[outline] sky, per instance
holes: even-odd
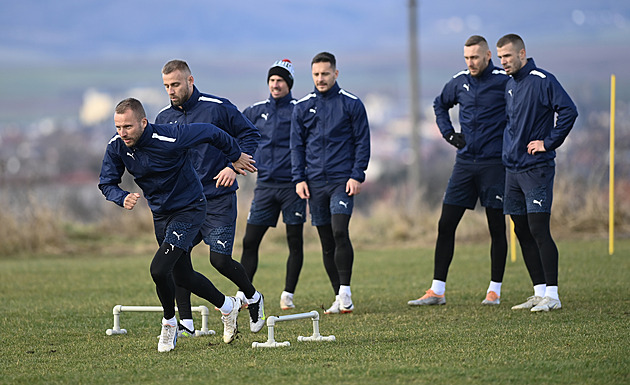
[[[311,90],[310,59],[319,51],[330,51],[337,56],[340,73],[339,84],[361,96],[370,93],[384,94],[403,103],[409,97],[408,0],[319,0],[267,0],[212,1],[116,0],[101,1],[87,0],[24,0],[15,2],[3,1],[0,7],[0,65],[3,69],[0,79],[0,124],[15,121],[22,122],[49,116],[61,119],[79,115],[81,106],[89,92],[102,92],[121,98],[132,89],[154,89],[162,92],[160,70],[165,61],[175,58],[187,60],[202,91],[230,98],[240,109],[267,96],[265,81],[266,70],[278,58],[291,58],[296,71],[294,96],[299,97]],[[630,58],[630,2],[573,0],[506,2],[492,0],[475,2],[461,0],[443,1],[418,0],[419,67],[421,94],[424,99],[431,100],[451,75],[463,69],[463,42],[472,34],[484,35],[492,46],[505,33],[517,33],[524,38],[529,56],[534,57],[539,66],[555,74],[571,93],[595,92],[590,98],[601,98],[606,87],[611,73],[616,73],[621,96],[628,96],[630,70],[626,69]]]

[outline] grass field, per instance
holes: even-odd
[[[211,310],[210,327],[219,333],[215,336],[180,339],[174,352],[157,353],[160,313],[122,313],[120,326],[129,330],[127,335],[107,336],[105,330],[113,326],[113,305],[158,305],[148,268],[151,255],[133,248],[97,249],[91,254],[68,257],[47,256],[0,260],[0,383],[7,384],[215,383],[246,384],[342,383],[355,384],[405,383],[434,384],[625,384],[630,383],[630,240],[617,241],[615,255],[609,257],[605,240],[560,241],[560,293],[564,309],[543,314],[509,310],[533,293],[522,259],[507,264],[500,307],[481,307],[489,279],[488,245],[458,244],[449,276],[446,307],[410,308],[405,302],[422,294],[432,279],[432,248],[367,250],[356,247],[353,294],[356,310],[352,315],[324,316],[321,305],[329,306],[333,298],[318,252],[308,251],[295,299],[295,312],[322,311],[320,329],[322,335],[335,334],[336,342],[305,343],[295,341],[297,336],[311,334],[311,321],[305,320],[278,324],[276,334],[277,341],[291,340],[289,348],[251,349],[252,341],[266,341],[266,328],[259,334],[249,333],[246,312],[239,317],[242,332],[236,341],[228,346],[221,341],[222,326],[217,312]],[[255,283],[267,298],[267,315],[281,315],[278,299],[283,286],[286,251],[263,254]],[[235,287],[211,270],[204,250],[194,255],[195,267],[213,280],[220,290],[233,295]],[[204,301],[194,298],[192,303],[212,307]],[[195,312],[196,327],[201,321]]]

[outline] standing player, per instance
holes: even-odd
[[[205,220],[201,230],[201,236],[196,239],[193,246],[203,240],[210,248],[210,263],[223,275],[236,284],[242,293],[241,300],[248,305],[250,317],[250,330],[257,333],[264,326],[265,318],[263,297],[253,286],[241,264],[231,258],[234,240],[237,214],[236,190],[238,186],[234,169],[227,158],[220,153],[214,146],[204,143],[193,149],[191,153],[193,164],[201,180],[207,203]],[[256,127],[244,117],[229,100],[212,95],[200,93],[194,84],[194,79],[186,62],[179,60],[173,60],[166,63],[162,70],[163,83],[172,103],[160,112],[156,118],[157,124],[194,123],[213,123],[238,141],[243,152],[247,154],[253,154],[257,147],[260,136]],[[187,334],[194,334],[194,330],[189,291],[177,288],[177,301],[182,321],[181,329]]]
[[[475,34],[465,42],[464,57],[468,69],[457,73],[445,86],[442,93],[433,101],[437,124],[444,138],[457,149],[456,161],[444,196],[434,257],[434,273],[432,285],[425,295],[415,300],[408,301],[408,305],[445,305],[445,285],[449,267],[453,258],[456,229],[466,209],[474,209],[478,199],[485,208],[491,240],[491,279],[483,305],[500,305],[500,293],[507,255],[507,245],[505,219],[503,212],[503,201],[505,170],[501,160],[502,142],[506,121],[504,92],[508,77],[505,72],[495,67],[491,60],[491,54],[486,39]],[[460,133],[455,132],[449,116],[449,110],[459,103]]]
[[[203,222],[205,207],[205,200],[200,182],[190,160],[186,154],[189,149],[201,143],[210,143],[222,152],[221,156],[231,160],[238,172],[255,171],[249,155],[242,154],[237,142],[223,131],[210,124],[188,125],[153,125],[148,123],[143,106],[138,100],[129,98],[122,101],[116,106],[114,118],[117,134],[109,141],[103,161],[99,181],[99,188],[107,199],[129,210],[134,209],[140,194],[122,190],[119,185],[126,169],[135,179],[136,184],[141,188],[152,212],[157,241],[160,246],[151,263],[151,275],[156,285],[157,294],[163,308],[162,330],[158,345],[158,351],[163,352],[174,349],[177,338],[177,322],[175,316],[175,284],[182,286],[214,304],[223,313],[224,331],[224,342],[231,343],[237,332],[237,316],[242,302],[237,298],[224,296],[206,277],[194,271],[187,253]]]
[[[511,78],[507,84],[505,94],[508,118],[503,141],[503,162],[506,168],[505,213],[511,215],[525,262],[534,286],[534,294],[526,302],[512,307],[512,309],[529,309],[533,312],[546,311],[562,308],[558,293],[558,251],[550,231],[550,221],[555,171],[555,150],[563,143],[573,126],[578,114],[576,107],[567,93],[552,74],[536,66],[533,58],[527,58],[524,42],[519,35],[507,34],[497,41],[497,54],[505,71]]]
[[[244,236],[241,261],[252,283],[258,264],[258,250],[263,237],[269,227],[275,227],[281,211],[286,228],[286,234],[289,250],[289,255],[286,266],[285,286],[280,298],[280,306],[283,311],[294,308],[293,297],[303,263],[303,225],[306,213],[306,202],[296,194],[294,185],[291,181],[291,165],[290,142],[291,115],[296,101],[292,98],[291,90],[294,80],[294,70],[290,59],[277,60],[268,71],[267,81],[270,92],[270,97],[245,109],[242,113],[260,130],[261,140],[255,155],[258,170],[257,182]]]
[[[312,224],[316,226],[322,247],[324,265],[337,298],[324,314],[349,313],[354,310],[350,287],[354,255],[349,235],[349,222],[352,214],[354,196],[360,193],[370,155],[370,134],[366,111],[359,98],[340,88],[336,80],[339,74],[334,54],[322,52],[314,56],[311,65],[315,90],[297,102],[292,115],[291,136],[292,173],[297,193],[302,199],[308,199]]]

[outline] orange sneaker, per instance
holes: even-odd
[[[446,305],[445,294],[437,295],[432,289],[427,290],[425,295],[415,300],[408,301],[408,305],[412,306],[431,305]]]
[[[500,297],[497,293],[493,291],[489,291],[486,297],[482,302],[483,305],[499,305],[500,303]]]

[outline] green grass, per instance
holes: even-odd
[[[531,284],[521,259],[507,264],[500,307],[481,307],[489,279],[488,246],[458,244],[449,275],[446,307],[410,308],[405,302],[422,294],[431,285],[432,248],[408,249],[356,250],[352,292],[356,310],[352,315],[322,316],[320,326],[321,335],[335,334],[336,342],[297,343],[297,335],[311,335],[311,320],[281,323],[276,326],[276,341],[291,340],[289,348],[251,349],[252,341],[266,341],[266,328],[260,334],[250,334],[245,313],[239,317],[242,332],[236,341],[228,346],[221,341],[222,326],[217,312],[211,311],[210,325],[219,335],[180,340],[173,353],[157,353],[160,313],[121,313],[121,327],[128,329],[128,335],[107,336],[104,331],[113,326],[113,305],[158,305],[157,297],[148,270],[151,254],[134,251],[100,252],[72,257],[46,256],[0,261],[0,383],[15,384],[206,383],[281,384],[333,383],[520,384],[626,384],[630,382],[630,240],[617,241],[615,255],[609,257],[604,240],[560,241],[560,293],[564,309],[544,314],[509,310],[532,293]],[[308,251],[295,299],[298,313],[330,306],[333,296],[318,252]],[[267,315],[281,315],[278,299],[283,286],[286,250],[263,255],[254,284],[267,296]],[[204,250],[194,256],[194,266],[214,281],[219,289],[232,295],[235,287],[211,269]],[[212,307],[204,301],[194,298],[192,303]],[[196,326],[200,327],[200,317],[195,313]]]

